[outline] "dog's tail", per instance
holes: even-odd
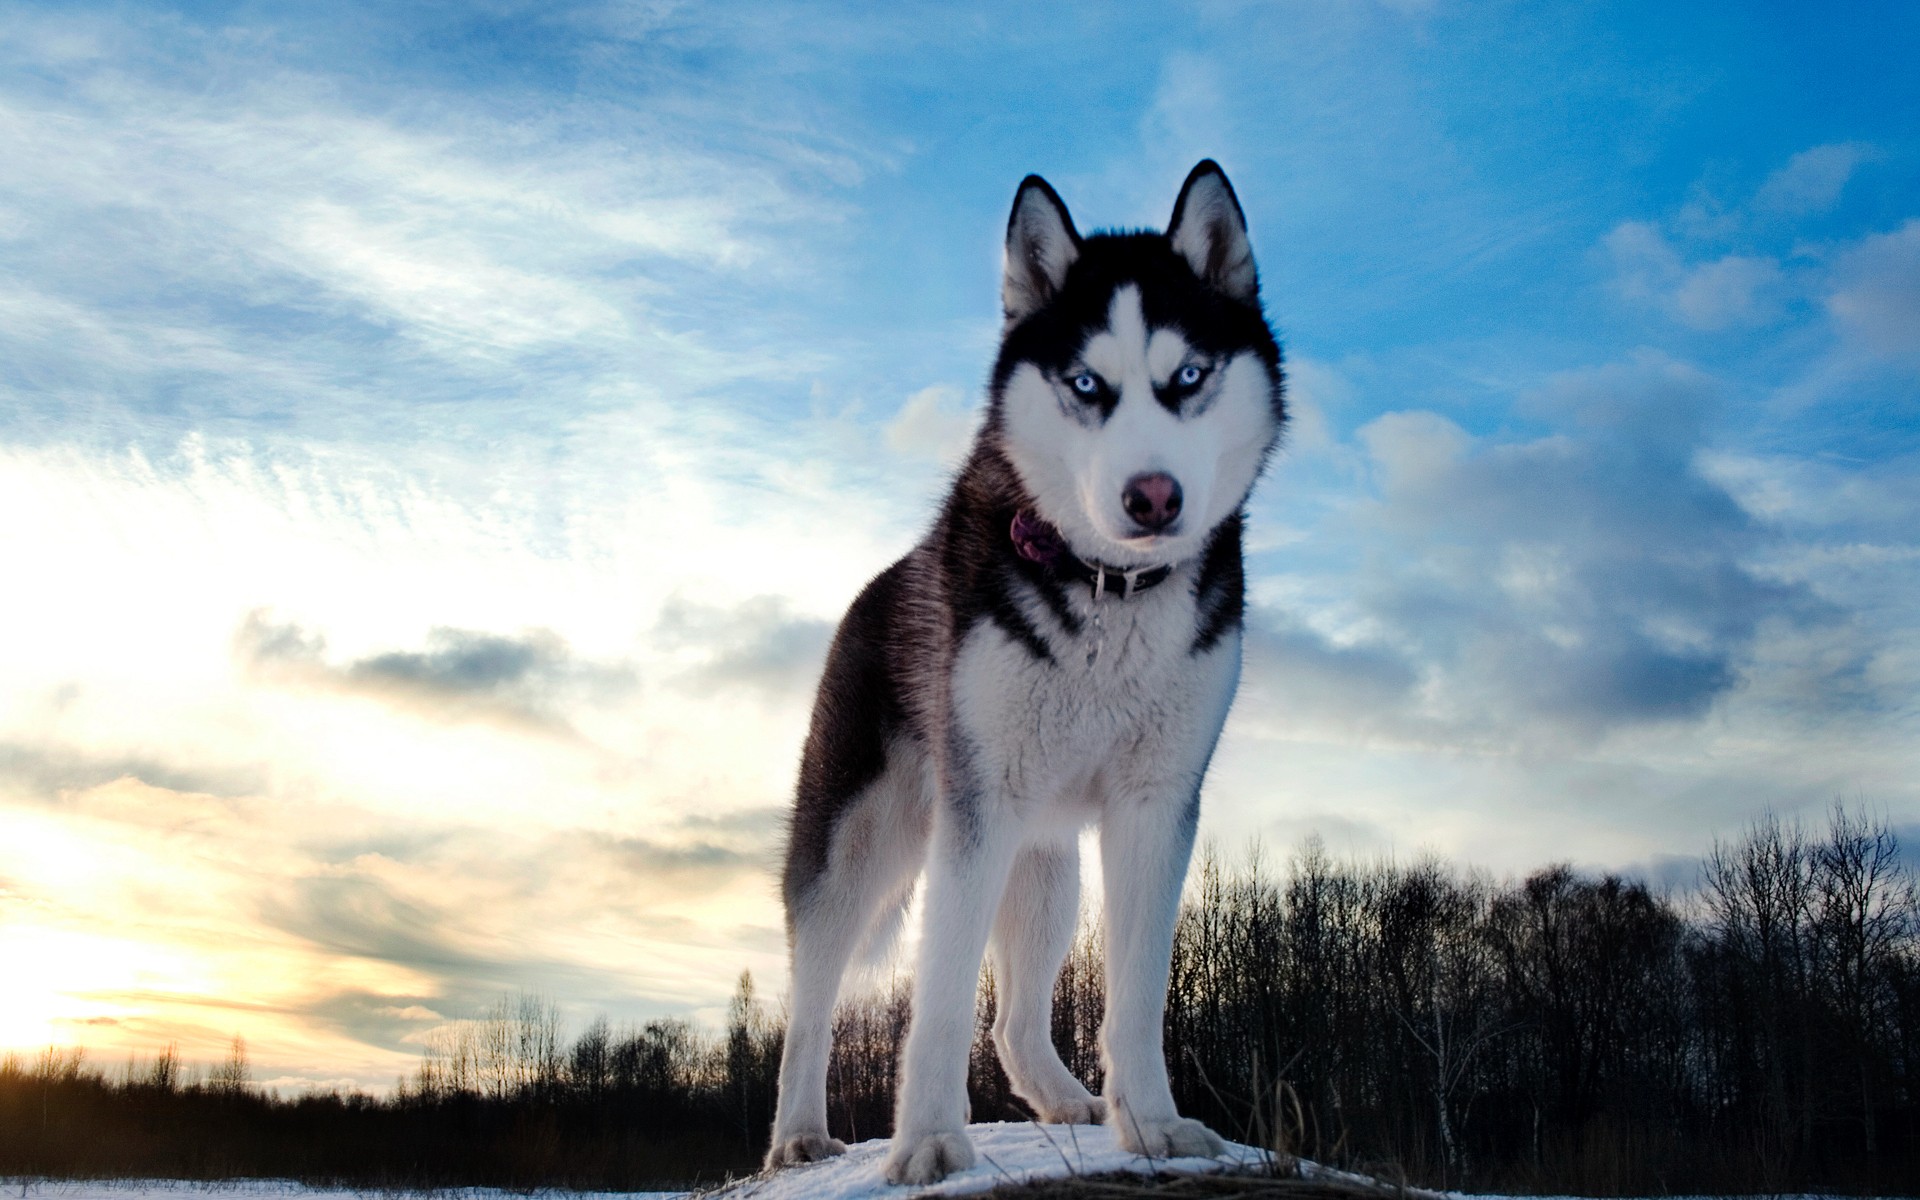
[[[887,964],[899,941],[918,886],[918,877],[910,879],[892,895],[884,899],[876,908],[863,934],[850,966],[856,971],[869,971]]]

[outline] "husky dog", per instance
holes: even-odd
[[[833,1007],[854,952],[890,937],[924,867],[924,917],[887,1179],[925,1185],[973,1165],[966,1083],[978,971],[990,943],[1001,1000],[992,1036],[1015,1092],[1046,1122],[1109,1122],[1123,1147],[1147,1156],[1217,1155],[1222,1140],[1175,1109],[1163,1055],[1162,1024],[1176,911],[1195,833],[1201,784],[1239,679],[1243,606],[1242,509],[1285,421],[1280,350],[1263,316],[1243,213],[1221,168],[1203,160],[1182,186],[1167,231],[1079,234],[1056,191],[1036,175],[1020,184],[1007,230],[1002,298],[1006,319],[985,421],[929,536],[858,594],[833,639],[803,754],[782,882],[793,973],[769,1168],[843,1153],[829,1133],[825,1092]],[[1107,1007],[1100,1035],[1105,1096],[1096,1098],[1066,1069],[1050,1041],[1051,994],[1078,915],[1080,830],[1097,823],[1103,864]]]

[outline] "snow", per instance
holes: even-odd
[[[844,1157],[737,1181],[723,1188],[699,1192],[576,1192],[545,1188],[534,1192],[473,1188],[413,1192],[379,1189],[314,1188],[287,1180],[243,1180],[216,1182],[165,1180],[52,1181],[0,1177],[0,1200],[251,1200],[391,1200],[428,1195],[437,1200],[705,1200],[906,1200],[911,1196],[979,1194],[1003,1183],[1092,1174],[1212,1171],[1232,1165],[1262,1167],[1269,1161],[1267,1152],[1230,1142],[1227,1159],[1146,1159],[1121,1150],[1105,1127],[1003,1123],[970,1126],[981,1165],[928,1188],[894,1188],[885,1183],[880,1168],[889,1142],[880,1139],[854,1145]],[[1365,1178],[1302,1161],[1304,1175],[1367,1184]],[[1443,1200],[1515,1200],[1509,1196],[1452,1192],[1439,1194],[1415,1191],[1408,1194]],[[1771,1200],[1834,1200],[1830,1195],[1782,1195]],[[1576,1197],[1526,1197],[1530,1200],[1581,1200]],[[1667,1200],[1717,1200],[1713,1197],[1672,1197]]]
[[[1195,1158],[1149,1159],[1119,1148],[1113,1129],[1103,1126],[1003,1122],[968,1127],[979,1160],[976,1166],[935,1185],[910,1189],[887,1185],[882,1168],[889,1140],[877,1139],[850,1146],[846,1155],[743,1180],[710,1195],[702,1200],[888,1200],[904,1197],[963,1195],[983,1192],[1003,1184],[1077,1175],[1217,1171],[1231,1166],[1262,1167],[1272,1158],[1267,1151],[1230,1142],[1224,1159]]]
[[[398,1197],[431,1195],[439,1200],[526,1200],[548,1196],[556,1200],[683,1200],[689,1192],[633,1192],[611,1193],[579,1192],[544,1189],[533,1193],[485,1188],[460,1188],[418,1192],[390,1189],[317,1188],[286,1180],[199,1181],[146,1179],[65,1181],[15,1179],[0,1179],[0,1200],[226,1200],[394,1200]]]
[[[1217,1171],[1232,1166],[1263,1167],[1272,1157],[1265,1151],[1229,1142],[1226,1158],[1147,1159],[1119,1148],[1112,1130],[1103,1126],[1005,1122],[969,1126],[979,1164],[936,1185],[910,1189],[887,1184],[881,1171],[889,1140],[877,1139],[853,1145],[844,1156],[736,1181],[720,1189],[699,1193],[701,1200],[902,1200],[908,1197],[976,1194],[1005,1183],[1095,1174]],[[195,1200],[393,1200],[394,1192],[312,1188],[288,1181],[254,1180],[213,1183],[158,1180],[42,1182],[17,1180],[0,1181],[0,1200]],[[673,1200],[690,1193],[578,1193],[553,1190],[533,1194],[555,1200]],[[433,1194],[451,1200],[527,1200],[527,1194],[489,1189],[452,1189]]]

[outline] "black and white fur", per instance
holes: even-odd
[[[858,595],[834,638],[804,751],[783,882],[792,962],[791,1005],[769,1167],[842,1153],[828,1131],[825,1091],[833,1009],[850,959],[894,927],[924,868],[925,914],[887,1178],[924,1185],[973,1164],[965,1081],[979,968],[990,945],[1001,992],[993,1038],[1016,1093],[1046,1122],[1110,1122],[1123,1146],[1154,1157],[1219,1153],[1221,1139],[1174,1109],[1160,1036],[1174,923],[1197,820],[1200,786],[1238,682],[1243,605],[1242,510],[1285,421],[1279,348],[1262,314],[1243,214],[1224,173],[1210,160],[1192,170],[1165,232],[1078,234],[1056,192],[1036,175],[1021,184],[1008,226],[1003,293],[1006,320],[985,422],[929,536]],[[1106,1012],[1101,1035],[1106,1094],[1096,1098],[1065,1069],[1050,1040],[1051,992],[1078,914],[1080,830],[1097,824],[1105,879]],[[1054,559],[1026,553],[1009,532],[1018,514],[1051,528],[1066,551]],[[1137,573],[1165,567],[1164,577],[1136,590]]]

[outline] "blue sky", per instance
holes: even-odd
[[[1502,6],[1430,3],[958,6],[923,11],[818,5],[46,6],[0,7],[0,493],[9,512],[0,647],[0,960],[33,964],[36,987],[0,1003],[0,1046],[63,1043],[216,1057],[235,1031],[284,1083],[390,1080],[434,1029],[514,987],[548,991],[576,1015],[714,1014],[741,967],[779,979],[779,919],[767,873],[826,634],[857,586],[915,540],[971,427],[997,329],[998,240],[1017,180],[1035,170],[1056,184],[1082,227],[1160,225],[1194,160],[1219,158],[1239,189],[1293,377],[1292,437],[1255,498],[1248,672],[1206,802],[1210,837],[1288,848],[1311,831],[1354,854],[1436,852],[1510,872],[1558,858],[1683,881],[1691,858],[1762,810],[1813,816],[1837,798],[1920,825],[1920,136],[1920,13],[1905,5]]]

